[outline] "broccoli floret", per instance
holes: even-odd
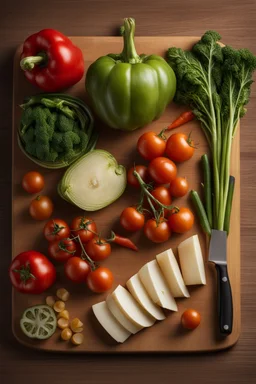
[[[74,120],[62,114],[59,114],[57,119],[56,124],[57,127],[60,132],[65,132],[72,131],[73,129],[74,124]]]
[[[35,132],[34,128],[30,126],[26,131],[23,136],[23,141],[27,143],[29,143],[34,142],[35,136]]]
[[[28,142],[26,143],[25,144],[25,148],[26,152],[32,156],[37,157],[36,149],[37,147],[35,142]]]

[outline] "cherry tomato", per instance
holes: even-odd
[[[64,220],[60,219],[56,218],[58,219],[52,219],[47,222],[44,227],[44,235],[47,241],[52,242],[50,241],[55,241],[60,240],[66,238],[68,238],[70,234],[70,230],[68,225]]]
[[[100,267],[95,270],[90,272],[87,278],[87,284],[90,290],[91,290],[96,293],[100,293],[105,292],[111,289],[113,284],[113,280],[114,280],[112,272],[107,268],[103,267]]]
[[[34,171],[33,171],[26,173],[23,177],[22,182],[22,186],[24,190],[28,193],[32,194],[34,193],[38,193],[43,189],[45,184],[44,178],[41,173]]]
[[[55,260],[61,262],[65,262],[76,253],[76,242],[70,239],[61,239],[63,240],[59,240],[52,242],[49,243],[48,250],[49,256],[53,258]]]
[[[171,135],[167,141],[166,148],[166,153],[169,158],[174,161],[178,162],[182,162],[188,160],[193,156],[194,152],[194,143],[192,139],[188,136],[186,134],[180,133],[174,133],[176,134]]]
[[[164,154],[166,146],[166,142],[164,138],[163,138],[161,134],[157,134],[154,132],[150,131],[143,134],[140,137],[137,143],[137,149],[140,154],[143,158],[147,160],[151,160]]]
[[[147,167],[143,165],[136,165],[135,167],[131,167],[128,171],[127,176],[127,182],[132,186],[138,188],[140,188],[140,185],[137,179],[133,174],[134,170],[136,170],[138,174],[139,174],[143,181],[147,183],[148,179]]]
[[[200,324],[201,318],[200,313],[193,309],[188,309],[182,314],[181,321],[183,327],[191,330],[196,328]]]
[[[137,231],[144,227],[145,219],[144,214],[140,212],[134,207],[126,207],[121,214],[120,219],[120,223],[123,228],[129,231]]]
[[[157,223],[156,219],[148,219],[144,227],[144,233],[146,237],[150,240],[155,243],[161,243],[166,241],[170,238],[171,234],[171,231],[168,225],[168,224],[164,218],[160,218],[158,223]]]
[[[184,233],[191,229],[194,223],[194,216],[190,209],[189,209],[185,207],[181,207],[178,212],[172,212],[168,219],[168,222],[171,230],[176,233]]]
[[[80,239],[82,243],[86,243],[87,242],[94,237],[97,232],[97,228],[95,222],[90,218],[89,218],[82,216],[78,216],[80,217],[75,217],[72,221],[70,228],[74,236],[80,236]]]
[[[45,220],[49,218],[52,215],[53,211],[53,204],[51,200],[51,199],[46,196],[42,196],[40,195],[35,198],[35,199],[31,201],[29,208],[29,212],[32,218],[36,220]]]
[[[108,258],[111,253],[111,246],[105,239],[97,237],[92,238],[94,239],[88,240],[90,241],[85,244],[85,250],[93,261],[100,261],[105,259]]]
[[[186,195],[189,187],[186,178],[182,177],[176,177],[171,183],[169,189],[172,197],[182,197]]]
[[[48,258],[39,252],[33,251],[29,251],[21,253],[14,258],[10,266],[9,271],[9,275],[13,286],[20,292],[24,293],[39,294],[43,292],[51,286],[55,282],[56,276],[56,272],[55,268]]]
[[[164,157],[157,157],[151,161],[148,167],[148,171],[149,175],[156,183],[161,184],[167,184],[171,182],[175,179],[177,173],[177,169],[175,164],[169,159]]]
[[[169,204],[170,206],[172,202],[170,193],[168,189],[169,188],[167,188],[163,186],[159,186],[159,187],[154,188],[150,193],[161,203],[168,206]],[[164,209],[164,215],[166,218],[170,211],[168,209]],[[156,203],[153,201],[152,200],[153,205],[157,208],[160,208],[160,206]]]
[[[80,258],[81,257],[73,256],[75,257],[70,257],[64,266],[64,270],[66,277],[70,280],[74,282],[79,283],[85,282],[87,277],[91,270],[90,266],[87,261]]]

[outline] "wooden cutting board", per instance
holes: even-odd
[[[66,280],[63,273],[63,265],[57,265],[57,283],[42,295],[24,295],[13,290],[13,301],[12,322],[13,332],[17,340],[26,346],[41,350],[78,353],[85,352],[89,353],[166,352],[197,352],[219,350],[232,346],[238,341],[240,330],[240,149],[238,132],[234,141],[230,173],[236,177],[236,184],[231,221],[231,229],[228,241],[228,266],[233,294],[234,315],[233,334],[223,339],[218,333],[217,305],[216,296],[216,274],[214,266],[207,262],[208,257],[205,237],[201,230],[197,221],[191,231],[183,235],[173,235],[168,242],[156,245],[145,239],[142,233],[133,234],[131,238],[138,244],[140,251],[137,253],[113,246],[113,254],[103,264],[111,269],[115,278],[113,291],[118,284],[122,285],[147,262],[154,259],[156,254],[171,247],[177,256],[177,247],[180,242],[194,234],[199,235],[205,263],[207,285],[188,287],[191,297],[187,299],[177,299],[178,312],[168,312],[165,320],[132,336],[123,344],[116,344],[99,324],[93,314],[92,305],[105,299],[108,294],[95,294],[89,291],[85,285],[74,285]],[[64,170],[48,170],[37,166],[24,156],[17,146],[16,133],[19,124],[21,113],[20,105],[25,97],[40,91],[28,83],[19,67],[19,56],[22,48],[19,46],[14,59],[13,106],[13,191],[12,230],[13,236],[12,257],[24,251],[33,249],[47,254],[47,244],[42,235],[44,222],[36,222],[29,217],[28,210],[29,204],[33,197],[22,190],[21,181],[24,174],[32,170],[38,170],[45,176],[46,184],[43,193],[50,196],[55,204],[54,217],[60,217],[70,222],[72,218],[81,213],[79,209],[67,203],[58,196],[56,188]],[[68,342],[61,341],[59,330],[48,340],[42,342],[29,339],[22,334],[19,325],[20,318],[24,310],[30,306],[44,303],[47,295],[54,295],[58,287],[64,287],[70,291],[71,297],[66,306],[72,317],[78,317],[84,322],[84,343],[76,348]],[[118,162],[128,167],[134,164],[143,164],[135,149],[138,137],[144,132],[151,130],[158,132],[165,127],[185,109],[171,103],[160,119],[137,131],[128,133],[111,130],[96,119],[95,126],[101,132],[97,146],[110,152],[117,158]],[[208,152],[208,146],[197,122],[191,122],[178,130],[187,133],[191,132],[198,148],[190,161],[178,165],[178,175],[187,177],[191,189],[199,190],[202,177],[199,165],[201,154]],[[124,234],[119,224],[119,216],[124,207],[137,203],[138,193],[128,186],[126,191],[122,197],[112,205],[90,215],[96,222],[103,235],[107,236],[111,228]],[[119,53],[122,49],[122,37],[72,37],[73,42],[81,48],[84,54],[86,68],[100,56],[110,53]],[[136,45],[138,53],[153,53],[164,56],[168,47],[175,46],[189,50],[198,39],[197,37],[169,37],[136,37]],[[188,308],[193,308],[199,311],[202,319],[199,327],[193,331],[185,331],[180,325],[181,314]],[[67,92],[86,101],[84,78],[77,84]],[[176,205],[192,207],[188,196],[176,201]]]

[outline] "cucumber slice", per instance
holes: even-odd
[[[126,171],[124,166],[118,164],[115,158],[108,152],[104,150],[93,150],[80,158],[73,164],[68,169],[65,173],[58,187],[58,192],[62,198],[71,203],[86,211],[95,211],[100,209],[109,205],[119,198],[124,192],[126,185]]]
[[[46,305],[35,305],[37,306],[30,307],[25,310],[20,321],[20,325],[22,330],[24,334],[30,338],[35,339],[41,339],[39,340],[47,339],[52,336],[56,329],[57,323],[56,316],[52,308]]]

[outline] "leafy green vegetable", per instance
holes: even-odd
[[[67,166],[89,150],[89,148],[94,146],[98,136],[93,131],[93,119],[89,110],[85,104],[79,99],[63,94],[42,94],[28,98],[22,106],[23,110],[18,135],[18,140],[21,148],[26,155],[32,160],[42,166],[49,168],[59,168]]]
[[[256,57],[247,49],[236,50],[228,46],[223,47],[217,42],[222,38],[216,31],[207,31],[198,43],[194,45],[191,51],[185,51],[179,48],[170,48],[167,53],[167,61],[174,70],[177,80],[177,89],[174,101],[190,106],[200,122],[212,152],[213,182],[213,228],[223,230],[227,208],[229,185],[231,151],[232,141],[235,136],[238,120],[246,114],[245,106],[249,100],[253,72],[256,68]]]

